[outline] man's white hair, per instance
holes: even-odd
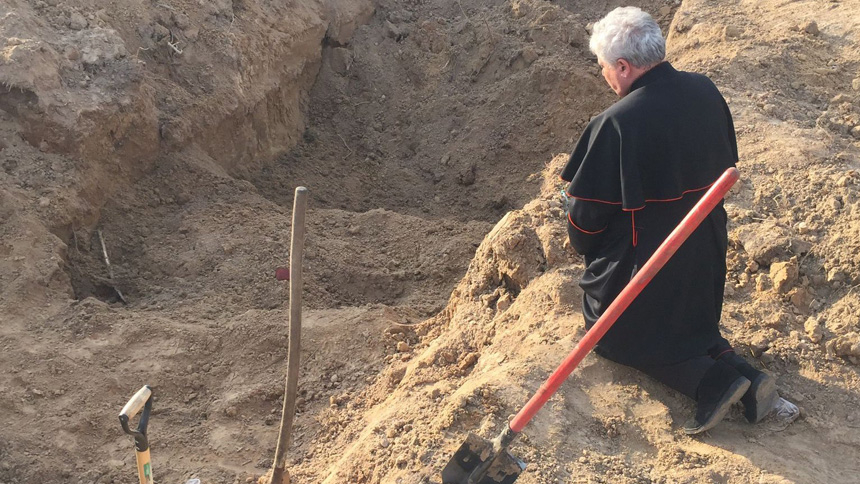
[[[665,57],[665,41],[659,26],[649,14],[636,7],[617,7],[594,25],[589,45],[591,51],[601,60],[610,64],[614,64],[620,59],[625,59],[636,67],[647,67],[663,61]]]

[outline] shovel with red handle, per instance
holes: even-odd
[[[730,168],[724,172],[653,254],[550,377],[544,383],[537,392],[494,440],[488,440],[471,433],[442,471],[442,484],[512,484],[526,467],[524,462],[510,453],[508,449],[512,442],[626,309],[720,201],[740,176],[737,168]]]

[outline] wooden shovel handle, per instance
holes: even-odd
[[[289,333],[288,364],[285,393],[281,424],[273,468],[271,484],[282,484],[285,471],[285,454],[290,444],[292,427],[295,411],[300,361],[300,352],[302,289],[302,260],[305,232],[305,214],[309,192],[306,187],[297,187],[295,193],[292,226],[289,273],[290,286],[289,315]]]
[[[150,450],[148,449],[144,451],[136,451],[136,461],[138,470],[139,484],[154,484],[152,473]]]

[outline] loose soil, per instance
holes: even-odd
[[[155,482],[253,483],[271,466],[283,397],[288,315],[287,284],[274,278],[274,268],[288,264],[293,189],[306,185],[311,191],[304,259],[304,313],[298,413],[287,465],[295,483],[431,483],[470,430],[492,438],[584,334],[577,281],[584,267],[565,239],[557,175],[584,124],[614,101],[587,47],[589,25],[622,2],[521,0],[165,0],[5,0],[0,7],[0,425],[0,483],[121,483],[136,479],[131,438],[123,434],[116,418],[125,401],[145,383],[155,390],[150,432]],[[771,420],[751,427],[736,408],[712,432],[691,439],[679,429],[693,409],[692,401],[629,369],[589,355],[526,430],[512,450],[529,464],[518,483],[801,483],[860,482],[860,322],[860,0],[726,2],[646,0],[634,3],[653,14],[668,36],[669,58],[677,68],[709,74],[729,101],[738,134],[742,179],[725,200],[730,217],[729,272],[723,332],[755,365],[778,376],[780,393],[802,407],[802,418],[786,428]]]

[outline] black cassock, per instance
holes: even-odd
[[[586,268],[580,284],[584,291],[583,311],[587,327],[591,327],[644,263],[720,175],[739,159],[732,117],[724,99],[712,82],[705,76],[675,70],[668,62],[662,62],[635,81],[629,94],[589,122],[560,177],[569,182],[568,230],[572,246],[585,257]],[[721,202],[626,310],[598,344],[596,351],[604,357],[635,367],[666,366],[708,354],[708,350],[723,342],[719,327],[726,273],[727,217]]]

